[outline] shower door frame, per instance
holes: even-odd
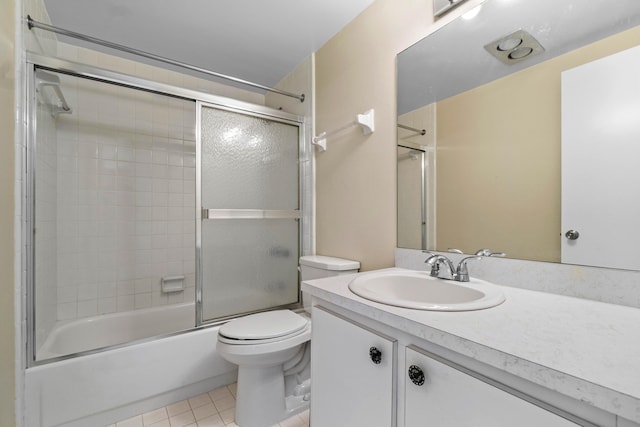
[[[298,252],[296,260],[300,257],[303,246],[302,238],[303,234],[303,194],[302,189],[304,185],[303,179],[304,175],[302,168],[304,164],[301,160],[305,152],[304,123],[297,120],[292,117],[277,116],[259,111],[247,111],[230,106],[197,100],[196,105],[196,326],[215,325],[240,315],[246,315],[267,310],[279,308],[286,309],[296,309],[302,307],[299,273],[298,277],[298,298],[296,303],[282,305],[225,316],[209,320],[203,320],[203,305],[202,292],[203,288],[202,251],[202,221],[209,218],[204,218],[204,211],[208,211],[202,205],[202,108],[212,108],[277,122],[298,127],[298,209],[294,211],[261,211],[249,212],[248,216],[240,210],[240,212],[228,211],[229,218],[241,219],[261,217],[263,219],[298,219]]]
[[[26,291],[23,295],[23,311],[26,315],[26,336],[23,342],[26,348],[26,366],[31,367],[154,340],[159,338],[182,334],[205,327],[215,326],[234,316],[203,323],[201,318],[202,292],[200,249],[196,243],[196,291],[194,321],[194,327],[186,330],[155,336],[120,344],[98,348],[42,360],[36,361],[35,282],[35,239],[33,231],[35,226],[35,164],[34,159],[37,148],[35,70],[40,69],[162,95],[194,102],[196,107],[196,219],[196,242],[201,242],[201,228],[202,212],[200,192],[200,136],[199,106],[204,105],[299,126],[298,187],[298,206],[300,211],[298,228],[300,253],[304,250],[303,231],[307,221],[311,221],[309,195],[304,194],[305,180],[310,176],[308,155],[310,151],[309,147],[306,122],[304,117],[263,106],[247,102],[179,87],[80,63],[28,52],[26,56],[27,100],[24,120],[25,138],[25,169],[22,184],[22,241],[24,265],[22,283]],[[301,308],[301,291],[298,283],[298,303],[286,305],[289,308]]]

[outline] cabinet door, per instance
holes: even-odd
[[[592,424],[581,422],[569,414],[558,415],[536,404],[546,405],[539,401],[535,404],[516,396],[511,392],[525,396],[501,384],[499,388],[485,381],[493,381],[476,374],[472,375],[459,370],[463,368],[420,349],[412,346],[406,348],[405,415],[405,427],[462,427],[466,426],[483,427],[563,427],[592,426]],[[577,422],[572,422],[564,416],[572,419]],[[408,374],[413,366],[413,373]],[[424,375],[421,379],[420,372]]]
[[[395,401],[396,341],[320,307],[314,307],[312,314],[311,369],[311,406],[310,419],[312,427],[391,427],[396,425]]]

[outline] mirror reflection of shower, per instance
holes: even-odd
[[[435,245],[435,203],[434,205],[436,175],[434,130],[435,120],[435,109],[429,107],[398,117],[397,176],[398,183],[397,206],[398,223],[397,234],[397,243],[399,247],[427,250]]]
[[[426,153],[422,150],[397,145],[397,168],[398,182],[403,183],[398,192],[398,214],[403,220],[403,226],[398,228],[398,242],[407,245],[411,245],[419,247],[426,243],[427,234],[426,225],[426,195],[424,161]]]

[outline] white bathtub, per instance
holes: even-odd
[[[55,327],[37,352],[37,360],[41,360],[130,342],[156,336],[193,328],[195,321],[195,304],[193,302],[166,306],[89,317],[61,323]]]
[[[210,327],[167,337],[29,368],[25,372],[25,427],[71,426],[84,427],[100,427],[210,390],[235,381],[237,374],[236,367],[223,359],[216,353],[217,327]],[[92,342],[92,346],[102,346],[148,336],[148,330],[142,335],[116,335],[112,331],[142,333],[144,328],[140,324],[162,328],[162,322],[157,322],[157,309],[150,309],[115,315],[104,316],[88,321],[71,322],[54,331],[55,337],[44,344],[40,354],[52,356],[83,350],[84,342]],[[191,308],[189,326],[193,320],[193,304]],[[179,309],[174,314],[179,317]]]

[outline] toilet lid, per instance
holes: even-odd
[[[306,318],[295,313],[289,310],[279,310],[254,314],[233,320],[223,325],[219,330],[219,334],[229,338],[243,340],[260,340],[280,337],[293,334],[300,331],[305,328],[308,322]]]

